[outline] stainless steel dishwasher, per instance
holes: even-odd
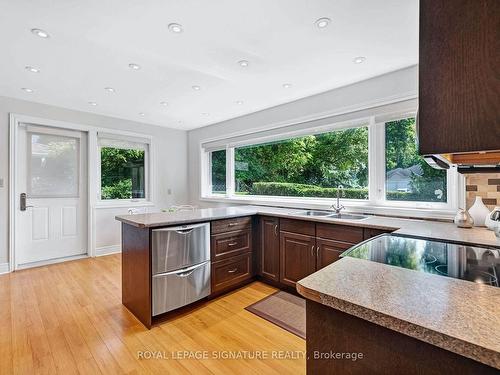
[[[192,303],[209,295],[211,290],[210,285],[210,223],[205,223],[155,229],[152,232],[152,304],[153,316],[167,312]]]

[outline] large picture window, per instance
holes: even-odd
[[[342,185],[344,197],[354,199],[368,199],[368,130],[365,126],[319,134],[295,138],[274,142],[235,148],[235,159],[234,163],[235,177],[235,195],[255,195],[332,198],[336,196],[338,187]]]
[[[462,182],[455,168],[444,170],[435,169],[428,165],[418,151],[416,121],[412,103],[407,102],[366,110],[360,118],[353,114],[338,116],[343,120],[335,123],[334,117],[260,130],[253,134],[234,134],[225,139],[209,140],[201,144],[209,160],[202,175],[208,177],[203,184],[202,197],[206,198],[253,202],[278,203],[289,206],[314,204],[315,207],[331,206],[338,193],[346,208],[366,212],[409,215],[420,215],[416,210],[428,210],[427,215],[446,218],[454,214],[459,205],[458,188]]]
[[[110,139],[103,138],[99,140],[100,146],[100,173],[101,187],[100,194],[102,200],[146,199],[147,195],[147,177],[146,175],[148,159],[147,155],[149,146],[144,143]]]
[[[392,201],[447,202],[447,176],[445,170],[438,170],[430,167],[418,153],[417,146],[417,138],[415,122],[415,118],[411,117],[385,123],[385,147],[386,153],[385,157],[386,165],[386,199]]]

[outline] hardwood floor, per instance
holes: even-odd
[[[139,374],[146,373],[167,374],[298,374],[305,373],[304,340],[248,312],[243,308],[275,292],[274,288],[257,281],[232,293],[202,304],[192,311],[175,316],[149,330],[145,329],[121,303],[121,283],[120,254],[96,258],[91,258],[20,271],[0,276],[0,374],[60,373],[65,374]],[[254,356],[244,359],[219,359],[226,355]],[[189,353],[207,358],[182,358]],[[272,356],[286,357],[292,355],[296,358],[277,359]],[[269,358],[254,358],[260,354]]]

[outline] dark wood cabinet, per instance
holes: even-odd
[[[359,227],[344,225],[334,224],[318,223],[316,229],[316,235],[317,237],[352,243],[352,244],[361,242],[363,239],[363,228]]]
[[[216,261],[241,254],[245,252],[251,251],[252,245],[252,237],[251,230],[240,230],[225,233],[221,233],[211,236],[211,260]]]
[[[251,280],[253,276],[253,264],[254,262],[252,240],[253,236],[252,231],[252,216],[243,217],[213,221],[211,223],[211,296],[219,295],[223,292],[236,288]]]
[[[314,236],[287,232],[282,231],[280,234],[280,251],[281,255],[280,264],[280,282],[283,284],[294,287],[296,282],[314,272],[316,268],[316,239]]]
[[[280,267],[279,266],[280,260],[279,253],[280,249],[279,226],[279,219],[275,217],[264,217],[266,216],[260,218],[260,253],[259,255],[260,259],[259,264],[260,268],[259,273],[263,278],[279,282],[280,277],[279,272]]]
[[[379,229],[371,228],[364,228],[364,237],[363,235],[364,240],[366,240],[385,233],[389,233],[392,231]]]
[[[215,293],[226,290],[232,287],[242,285],[240,284],[252,278],[252,253],[247,252],[241,255],[235,256],[216,262],[212,263],[211,270],[211,283],[212,293]]]
[[[496,0],[420,0],[419,71],[419,110],[418,117],[419,139],[419,150],[421,154],[438,154],[496,150],[500,150],[500,77],[498,65],[500,58],[500,2]]]
[[[354,244],[349,243],[319,238],[316,239],[317,254],[316,252],[316,271],[340,259],[340,255],[345,251],[350,248]]]

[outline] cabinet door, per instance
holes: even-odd
[[[260,245],[260,272],[261,276],[267,279],[273,280],[279,282],[279,248],[280,244],[279,233],[279,219],[272,217],[262,217],[260,221],[261,244]]]
[[[285,232],[280,232],[280,250],[281,254],[280,269],[280,283],[294,287],[297,281],[307,276],[315,271],[316,255],[316,240],[314,236]]]
[[[341,254],[355,244],[318,238],[316,240],[317,249],[316,268],[318,270],[338,260]]]

